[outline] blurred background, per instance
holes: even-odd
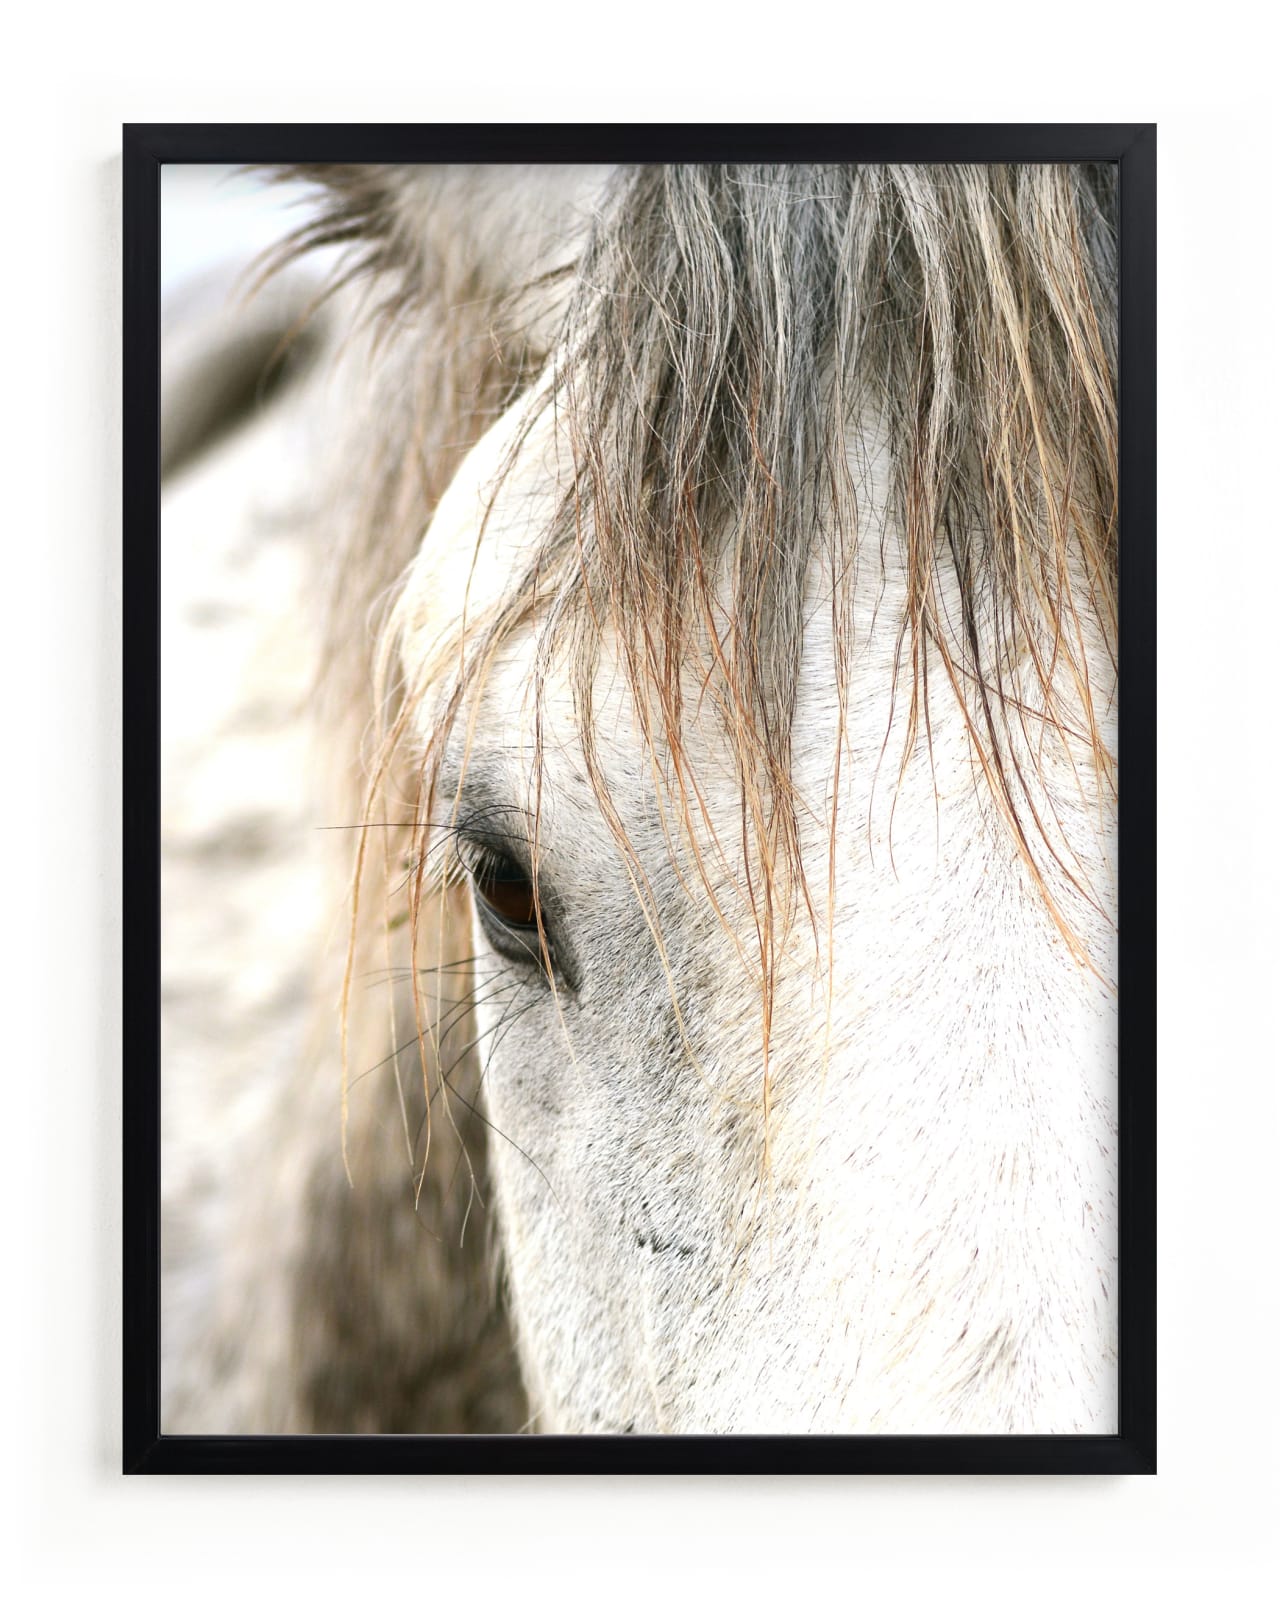
[[[298,219],[299,193],[269,182],[261,175],[226,166],[165,164],[161,170],[161,290],[164,300],[221,266],[240,264],[279,240]]]
[[[299,193],[225,168],[166,166],[162,170],[161,884],[162,888],[162,1415],[166,1430],[219,1429],[234,1422],[235,1394],[191,1390],[203,1363],[192,1356],[235,1305],[238,1290],[226,1272],[253,1242],[233,1234],[254,1223],[236,1202],[245,1169],[265,1156],[258,1142],[312,1024],[313,973],[329,929],[322,922],[324,866],[306,707],[316,671],[317,629],[311,620],[315,556],[308,546],[306,451],[314,407],[303,379],[323,337],[323,318],[301,325],[323,264],[291,269],[251,296],[254,263],[300,221]],[[245,1335],[277,1336],[268,1307],[246,1305]]]
[[[162,188],[161,467],[161,1425],[169,1433],[519,1430],[529,1418],[476,1193],[486,1181],[480,1113],[454,1115],[437,1132],[431,1181],[418,1178],[404,1140],[427,1126],[421,1070],[402,1070],[394,1041],[415,1038],[413,995],[403,979],[409,949],[380,943],[380,958],[352,974],[367,1020],[353,1019],[346,1175],[339,1017],[349,928],[352,845],[360,815],[359,752],[366,709],[328,681],[329,714],[317,715],[325,623],[347,513],[344,498],[361,465],[339,447],[367,373],[362,285],[328,301],[336,252],[314,252],[263,275],[263,258],[307,220],[318,197],[304,184],[212,169],[165,168]],[[471,1080],[466,1028],[452,1027],[461,1075],[450,1072],[453,1094],[466,1106]],[[340,593],[355,638],[384,579],[364,594]],[[367,445],[396,419],[375,411]]]

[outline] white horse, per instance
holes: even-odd
[[[339,307],[363,298],[340,362],[354,419],[329,500],[341,541],[330,700],[362,765],[363,800],[330,813],[358,842],[349,945],[341,971],[342,1169],[323,1047],[283,1100],[268,1135],[281,1246],[270,1253],[272,1336],[246,1347],[247,1288],[225,1295],[202,1378],[248,1395],[221,1422],[264,1429],[497,1429],[527,1420],[488,1273],[498,1260],[530,1426],[549,1432],[1108,1432],[1116,1426],[1115,592],[1114,229],[1106,171],[1044,167],[310,170],[325,199],[287,254],[330,241],[350,249]],[[369,608],[389,595],[371,650]]]

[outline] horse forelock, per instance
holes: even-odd
[[[436,683],[402,666],[402,612],[383,639],[381,689],[386,731],[364,816],[372,821],[405,747],[421,797],[406,827],[420,873],[433,855],[426,838],[444,744],[508,639],[542,616],[538,679],[567,662],[589,771],[623,857],[639,868],[595,755],[594,687],[602,639],[617,647],[658,781],[696,834],[699,772],[686,733],[693,702],[714,704],[737,765],[749,882],[766,994],[776,940],[813,911],[799,851],[791,744],[811,573],[820,561],[832,575],[833,666],[842,708],[854,645],[847,585],[868,522],[848,437],[862,427],[883,438],[888,469],[887,527],[906,573],[897,649],[902,681],[885,713],[902,740],[899,774],[932,727],[928,684],[941,678],[960,706],[984,780],[1064,938],[1075,943],[1065,892],[1093,890],[1063,855],[1031,772],[1050,744],[1109,788],[1114,778],[1086,642],[1114,664],[1116,618],[1115,237],[1110,167],[703,167],[626,169],[576,184],[571,205],[553,192],[500,270],[493,262],[503,191],[488,177],[359,169],[307,173],[329,186],[329,204],[294,244],[350,244],[349,276],[368,280],[383,326],[369,347],[404,405],[378,460],[367,460],[368,416],[352,463],[365,479],[346,571],[385,590],[413,551],[453,469],[496,417],[522,401],[522,418],[494,499],[542,415],[553,415],[568,461],[537,537],[499,605],[432,653]],[[453,234],[431,206],[471,195],[479,215]],[[421,741],[421,701],[448,676]]]
[[[905,552],[907,583],[899,646],[908,675],[903,762],[928,728],[929,663],[938,662],[961,702],[990,788],[1054,910],[1029,834],[1049,845],[1048,821],[1031,800],[1007,728],[1030,708],[1078,760],[1082,748],[1106,779],[1109,760],[1085,664],[1085,627],[1097,627],[1115,659],[1114,266],[1107,169],[850,167],[649,168],[621,176],[584,255],[551,396],[566,409],[573,450],[573,485],[538,557],[620,637],[633,692],[679,770],[683,763],[682,662],[706,655],[736,752],[768,920],[785,926],[804,891],[790,787],[790,738],[803,640],[807,574],[820,554],[837,574],[852,569],[862,507],[847,448],[849,431],[869,422],[884,436],[891,464],[890,513]],[[847,591],[836,606],[834,664],[841,694],[851,644]],[[939,580],[945,572],[959,589],[960,614],[947,615]],[[580,672],[580,721],[589,729],[590,669]],[[774,904],[773,881],[792,884],[792,902]]]
[[[1075,760],[1083,750],[1110,779],[1083,651],[1086,629],[1115,652],[1114,263],[1106,168],[661,168],[618,173],[601,195],[537,405],[561,410],[573,456],[567,487],[493,636],[527,620],[535,596],[557,614],[556,642],[574,641],[580,722],[589,737],[593,642],[604,627],[616,635],[647,730],[682,771],[685,663],[703,657],[739,761],[744,798],[764,860],[793,854],[789,740],[803,636],[806,578],[820,550],[838,573],[850,567],[861,509],[845,443],[851,423],[872,416],[888,439],[893,517],[907,559],[900,645],[907,681],[904,752],[928,726],[927,668],[938,661],[965,708],[986,777],[1018,837],[1045,831],[1006,735],[1010,716],[1045,719]],[[960,614],[946,613],[938,580],[945,571],[959,589]],[[848,638],[836,629],[837,667],[848,658]]]

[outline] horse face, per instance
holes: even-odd
[[[761,980],[760,911],[732,738],[722,715],[692,710],[684,744],[697,802],[677,804],[667,749],[647,736],[608,637],[602,639],[592,692],[594,737],[589,756],[570,680],[539,655],[540,618],[507,639],[455,726],[440,769],[436,817],[466,873],[476,962],[475,1013],[497,1214],[520,1353],[537,1426],[548,1431],[1101,1430],[1114,1421],[1114,1025],[1107,904],[1083,908],[1084,966],[1067,951],[975,771],[968,731],[939,684],[929,743],[885,758],[906,579],[875,527],[886,515],[873,438],[851,440],[862,473],[866,536],[855,583],[847,696],[836,693],[830,572],[814,561],[794,719],[793,764],[804,888],[775,939],[772,982]],[[495,498],[493,475],[523,419],[508,416],[478,448],[442,502],[401,603],[405,673],[418,678],[442,628],[440,595],[465,595],[474,616],[498,601],[560,491],[557,439],[535,429]],[[1045,767],[1040,778],[1072,855],[1105,882],[1112,836],[1080,771]],[[427,693],[418,710],[427,737],[438,705]]]

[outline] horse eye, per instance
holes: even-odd
[[[488,909],[503,922],[516,929],[537,935],[538,921],[535,887],[527,873],[511,859],[493,856],[477,864],[472,873],[475,890]]]

